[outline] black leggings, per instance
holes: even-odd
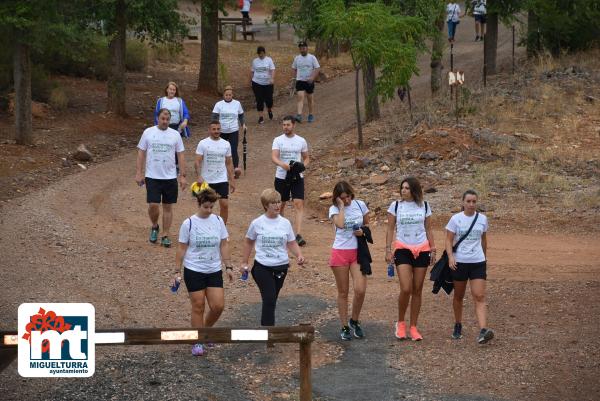
[[[237,168],[239,164],[238,147],[239,135],[239,131],[234,131],[236,132],[228,133],[221,133],[221,138],[222,138],[229,142],[231,146],[232,155],[232,159],[234,167],[235,168]]]
[[[275,309],[278,295],[284,283],[287,272],[288,265],[281,266],[277,266],[277,270],[264,266],[258,262],[255,261],[251,272],[252,276],[260,290],[262,301],[261,326],[275,326]]]
[[[252,82],[252,88],[255,96],[256,102],[257,111],[264,111],[264,105],[265,103],[269,112],[273,106],[273,97],[274,85],[261,85],[253,81]]]

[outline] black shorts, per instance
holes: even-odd
[[[221,199],[228,199],[229,190],[229,186],[228,182],[222,182],[218,183],[208,183],[209,187],[213,189],[219,195]]]
[[[188,292],[194,292],[203,290],[208,287],[223,288],[223,279],[222,270],[217,272],[211,273],[203,273],[194,271],[184,267],[184,281]]]
[[[177,202],[178,194],[178,184],[177,179],[155,179],[146,177],[145,182],[147,194],[147,203],[155,203],[172,204]]]
[[[415,259],[412,252],[407,249],[397,249],[394,254],[394,258],[396,266],[403,264],[406,265],[410,265],[414,268],[426,268],[430,265],[431,255],[429,251],[424,252],[420,252],[417,258]]]
[[[486,269],[486,261],[475,263],[464,263],[456,262],[457,269],[451,271],[453,281],[464,281],[476,279],[481,279],[486,280],[487,276]]]
[[[275,178],[274,186],[276,191],[280,193],[283,203],[291,199],[295,199],[304,200],[305,193],[304,192],[304,179],[301,179],[292,183],[291,185],[288,185],[285,179]]]
[[[306,81],[296,81],[296,85],[295,88],[297,92],[300,91],[304,91],[309,94],[313,94],[315,86],[314,82],[310,83]]]
[[[485,24],[486,22],[486,15],[484,14],[475,14],[474,17],[475,21],[481,23],[481,24]]]

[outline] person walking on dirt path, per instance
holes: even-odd
[[[301,41],[298,45],[300,54],[295,57],[293,61],[292,68],[296,74],[295,78],[296,80],[295,87],[297,94],[297,114],[295,118],[297,122],[302,122],[302,117],[305,95],[307,99],[309,113],[307,119],[309,123],[314,122],[314,100],[313,96],[315,85],[315,81],[318,76],[320,70],[320,66],[317,58],[313,55],[308,53],[307,42]]]
[[[230,143],[221,138],[220,134],[221,127],[219,121],[213,120],[209,126],[209,136],[199,142],[196,151],[195,168],[198,184],[205,182],[219,195],[219,213],[225,224],[228,222],[228,202],[229,192],[233,193],[235,189],[233,182],[233,167],[231,146]]]
[[[264,124],[264,107],[266,103],[269,119],[273,120],[273,114],[272,110],[273,104],[273,98],[275,74],[275,66],[271,58],[266,55],[266,49],[262,46],[258,46],[257,52],[258,57],[253,60],[251,70],[251,84],[255,97],[257,110],[259,115],[258,124]]]
[[[333,188],[333,204],[329,209],[329,217],[332,221],[335,233],[335,237],[331,253],[329,264],[334,275],[338,292],[337,301],[339,315],[342,326],[340,334],[342,340],[351,340],[353,335],[357,338],[364,338],[364,333],[359,321],[359,317],[365,297],[367,282],[366,276],[362,274],[358,260],[358,244],[357,237],[363,236],[363,227],[369,225],[369,211],[364,201],[355,199],[354,190],[350,184],[345,181],[339,181]],[[352,278],[354,291],[351,316],[348,320],[348,298],[350,275]]]
[[[241,170],[239,167],[238,145],[240,128],[245,129],[246,127],[244,121],[244,112],[240,102],[233,98],[233,88],[230,86],[226,86],[223,95],[223,100],[216,103],[212,112],[212,120],[218,120],[221,125],[221,138],[229,142],[231,146],[234,170],[234,178],[239,178],[241,174]]]
[[[276,167],[274,186],[277,192],[279,192],[284,205],[280,212],[283,217],[286,202],[292,199],[295,210],[295,218],[296,240],[300,246],[306,245],[306,241],[301,234],[304,210],[304,198],[305,192],[303,171],[307,168],[310,161],[307,143],[305,139],[294,133],[295,121],[293,117],[289,115],[284,117],[282,124],[283,132],[284,133],[274,139],[272,147],[272,160]]]
[[[475,41],[483,41],[485,36],[486,28],[486,17],[487,13],[486,4],[486,0],[473,0],[470,4],[470,9],[474,18],[475,22],[475,28],[476,36]],[[464,11],[467,13],[467,10]]]
[[[414,342],[424,339],[417,328],[418,319],[421,306],[423,285],[427,269],[435,260],[436,251],[431,223],[432,212],[429,203],[423,200],[423,191],[419,180],[414,177],[407,177],[400,183],[401,200],[392,202],[388,210],[388,221],[386,235],[386,262],[395,264],[398,275],[400,287],[400,293],[398,299],[398,320],[395,325],[395,337],[401,340],[407,339],[405,319],[406,311],[410,303],[410,324],[409,335]]]
[[[226,274],[230,282],[233,280],[233,265],[231,264],[230,251],[228,239],[229,235],[223,220],[212,212],[214,205],[218,198],[217,194],[211,187],[203,190],[197,195],[198,209],[196,213],[185,220],[180,227],[176,259],[176,269],[175,276],[171,283],[171,287],[181,281],[181,270],[183,266],[183,278],[188,291],[191,304],[191,327],[195,328],[212,327],[218,320],[224,308],[224,297],[222,264],[224,263]],[[197,343],[192,348],[192,354],[198,356],[204,354],[204,347],[202,343]],[[205,304],[209,305],[205,314]]]
[[[275,326],[275,310],[278,296],[283,285],[290,265],[288,251],[292,253],[296,258],[298,265],[303,266],[305,260],[295,238],[291,223],[280,214],[283,206],[280,194],[272,189],[266,189],[261,194],[260,199],[265,213],[252,221],[247,231],[243,246],[241,265],[242,270],[248,270],[250,254],[253,246],[255,250],[254,264],[250,272],[259,289],[262,300],[261,326]]]
[[[487,274],[486,267],[488,221],[486,216],[477,211],[478,194],[472,190],[466,190],[462,197],[462,203],[463,211],[452,216],[446,227],[446,235],[445,248],[448,255],[448,261],[452,274],[454,289],[453,306],[455,322],[452,338],[457,339],[462,338],[462,324],[463,302],[468,280],[470,283],[470,287],[475,306],[475,311],[480,330],[477,340],[478,344],[484,344],[490,341],[494,336],[493,331],[487,327],[487,310],[485,295]],[[453,247],[460,237],[468,233],[466,237],[460,244],[457,250],[453,253]]]
[[[446,9],[446,13],[447,15],[446,20],[448,28],[448,41],[452,44],[454,43],[456,30],[457,27],[460,22],[460,15],[461,11],[460,7],[457,3],[452,0],[448,0],[448,3]]]
[[[249,13],[250,11],[252,0],[240,0],[239,2],[241,5],[241,10],[242,18],[250,19]]]
[[[158,114],[158,124],[145,130],[138,144],[138,153],[136,163],[136,181],[139,186],[146,185],[148,212],[152,224],[149,241],[153,243],[157,242],[160,228],[158,222],[160,215],[160,205],[162,202],[162,222],[161,245],[165,247],[171,247],[169,236],[172,220],[172,205],[177,202],[178,192],[178,178],[182,190],[186,187],[185,159],[183,142],[180,134],[169,127],[171,115],[168,109],[161,109]],[[179,172],[176,167],[176,156],[181,162]]]
[[[188,125],[190,118],[189,112],[185,102],[180,96],[179,90],[177,84],[174,82],[169,82],[164,90],[165,96],[158,99],[155,109],[154,116],[154,125],[158,124],[158,113],[161,109],[165,108],[169,110],[171,114],[171,118],[169,122],[169,127],[179,132],[183,138],[190,138],[190,130]]]

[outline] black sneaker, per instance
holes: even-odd
[[[341,339],[344,341],[348,341],[352,340],[352,336],[350,330],[351,329],[347,326],[345,326],[341,329],[340,333]]]
[[[273,113],[272,111],[268,111],[268,116],[270,120],[272,120],[274,116],[273,117]]]
[[[258,120],[258,124],[264,124],[264,119],[261,115]]]
[[[300,234],[297,234],[296,237],[296,241],[300,247],[305,246],[307,244],[306,242]]]
[[[452,337],[454,339],[461,339],[462,337],[462,324],[460,323],[455,323],[453,332]]]
[[[494,338],[494,334],[492,330],[490,329],[482,328],[476,341],[480,344],[485,344]]]
[[[361,326],[359,321],[354,321],[353,319],[349,319],[348,326],[351,328],[353,336],[357,338],[362,338],[364,337],[364,333]]]

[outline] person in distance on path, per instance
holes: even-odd
[[[273,114],[272,110],[273,104],[273,97],[275,73],[275,66],[271,58],[266,55],[266,49],[262,46],[258,46],[257,51],[258,56],[253,60],[251,70],[251,84],[255,97],[257,110],[259,115],[258,124],[264,124],[264,107],[266,103],[269,119],[273,120]]]
[[[276,167],[274,187],[280,194],[284,204],[280,211],[282,216],[284,215],[285,203],[292,198],[295,210],[295,218],[296,240],[301,247],[307,244],[301,233],[304,209],[304,196],[305,192],[303,171],[307,168],[310,161],[307,143],[305,139],[294,133],[295,121],[293,117],[288,115],[284,118],[282,123],[283,133],[274,139],[272,147],[272,160]]]
[[[446,7],[446,20],[448,28],[448,39],[449,43],[453,44],[457,27],[460,22],[460,15],[461,11],[460,7],[457,3],[452,0],[448,0],[448,3]]]
[[[171,286],[181,279],[181,268],[184,268],[183,276],[186,287],[188,291],[191,304],[191,326],[195,328],[212,327],[219,318],[224,308],[224,297],[222,263],[225,264],[226,273],[231,283],[233,279],[233,267],[231,263],[230,252],[228,240],[228,233],[223,220],[211,212],[218,197],[217,193],[211,188],[206,188],[196,195],[198,203],[198,211],[183,222],[180,228],[178,244],[176,255],[176,271]],[[199,356],[204,353],[204,345],[199,343],[192,346],[192,355]],[[205,306],[207,302],[208,310],[205,315]]]
[[[478,194],[472,190],[467,190],[462,197],[463,211],[452,216],[446,227],[446,237],[445,248],[448,255],[449,263],[452,274],[454,289],[453,306],[455,322],[452,338],[457,339],[462,338],[462,323],[463,301],[468,280],[475,306],[475,310],[480,330],[477,340],[478,344],[485,344],[494,337],[494,332],[487,327],[487,309],[485,298],[487,272],[486,266],[488,221],[486,216],[477,212],[477,206]],[[475,218],[476,220],[471,231],[458,247],[457,251],[453,253],[453,246],[463,235],[467,233]]]
[[[255,249],[254,264],[250,272],[260,291],[262,300],[261,326],[275,326],[275,311],[277,299],[286,277],[289,266],[288,250],[296,257],[298,265],[302,266],[305,260],[295,238],[291,223],[279,214],[283,206],[280,194],[272,189],[267,189],[262,192],[260,199],[265,213],[251,222],[246,235],[243,246],[241,265],[242,270],[248,270],[250,255],[253,245]]]
[[[298,44],[300,54],[295,57],[291,68],[296,72],[296,82],[295,87],[297,94],[297,110],[296,121],[301,123],[305,95],[307,99],[309,113],[307,119],[309,123],[314,121],[314,101],[313,96],[315,85],[315,81],[318,76],[320,70],[320,66],[317,58],[313,55],[308,53],[307,43],[303,41]]]
[[[172,222],[172,205],[177,202],[178,192],[178,179],[182,189],[186,188],[186,181],[184,147],[181,135],[175,130],[169,128],[171,115],[168,109],[161,109],[158,114],[158,124],[145,130],[138,144],[138,153],[136,163],[136,175],[135,180],[139,186],[146,185],[148,209],[148,213],[152,224],[149,241],[153,243],[157,242],[160,228],[158,222],[160,215],[160,205],[162,202],[162,222],[161,245],[165,247],[171,247],[169,236],[170,229]],[[176,156],[180,162],[180,169],[177,173]]]
[[[212,120],[219,120],[221,127],[221,138],[229,142],[231,146],[234,170],[234,178],[239,178],[241,174],[241,170],[239,167],[238,144],[239,140],[239,130],[245,128],[244,119],[244,112],[240,102],[233,98],[233,88],[230,86],[226,86],[223,95],[223,100],[216,103],[212,112]]]
[[[358,244],[357,237],[363,236],[363,227],[369,225],[369,211],[364,201],[355,199],[354,190],[350,184],[344,181],[339,181],[333,189],[333,204],[329,209],[329,217],[332,221],[335,233],[335,237],[331,253],[329,264],[334,275],[338,292],[337,301],[339,315],[342,326],[340,334],[342,340],[351,340],[353,335],[357,338],[364,338],[364,333],[359,321],[359,317],[365,297],[367,282],[366,276],[362,274],[358,260]],[[352,304],[352,311],[350,319],[348,319],[348,297],[350,276],[352,277],[354,293]]]
[[[197,181],[200,185],[205,181],[219,196],[219,213],[225,224],[228,222],[228,202],[229,192],[233,193],[235,189],[233,182],[233,171],[232,152],[230,143],[220,137],[221,133],[221,127],[219,121],[214,120],[209,124],[209,136],[199,142],[196,151],[195,169],[197,177]]]
[[[423,192],[420,182],[415,177],[407,177],[400,183],[401,200],[392,202],[388,210],[388,222],[386,236],[386,263],[395,263],[400,285],[400,293],[398,299],[398,320],[395,326],[395,337],[401,340],[407,339],[405,315],[410,302],[410,336],[413,341],[419,341],[424,339],[417,328],[418,318],[420,311],[423,285],[427,269],[435,260],[436,251],[431,224],[431,209],[428,203],[423,200]]]

